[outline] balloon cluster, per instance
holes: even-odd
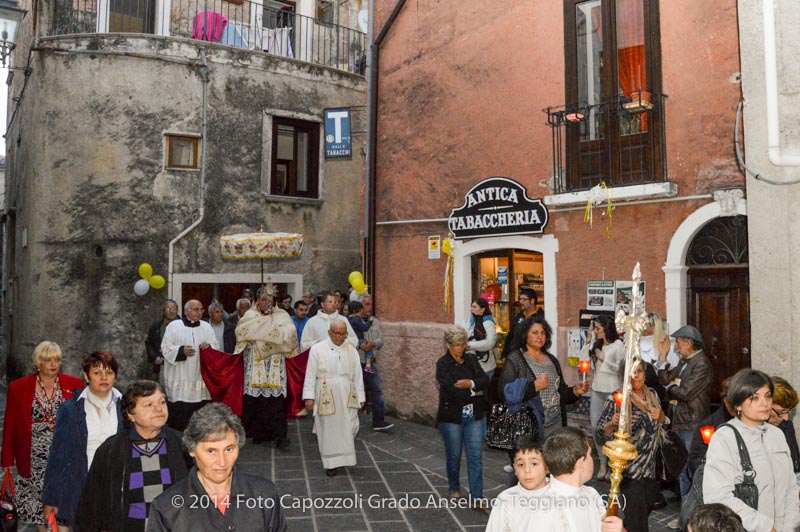
[[[349,274],[348,279],[350,284],[356,292],[356,293],[360,295],[365,295],[367,287],[362,272],[354,271]]]
[[[164,287],[166,283],[164,277],[157,275],[153,275],[153,270],[151,265],[147,263],[142,263],[138,268],[138,273],[141,278],[134,284],[134,293],[138,296],[143,296],[148,293],[151,287],[154,289],[158,290]]]

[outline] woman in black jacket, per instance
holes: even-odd
[[[589,382],[579,383],[571,387],[565,383],[560,365],[557,358],[548,352],[552,342],[552,329],[542,316],[535,315],[520,324],[515,335],[516,345],[508,355],[499,380],[499,388],[501,395],[505,386],[518,378],[525,378],[529,381],[522,401],[529,402],[540,397],[543,409],[543,426],[539,426],[539,435],[542,440],[555,429],[566,425],[566,405],[577,402],[581,396],[589,390]]]
[[[478,507],[488,509],[488,501],[483,499],[482,460],[482,447],[486,432],[486,423],[487,403],[485,399],[488,388],[489,380],[473,353],[464,355],[467,343],[467,331],[459,326],[451,326],[445,331],[444,338],[448,352],[438,360],[436,366],[436,376],[439,392],[439,406],[436,421],[444,441],[446,454],[446,465],[450,498],[457,499],[462,497],[460,490],[460,467],[462,448],[466,450],[470,495]]]

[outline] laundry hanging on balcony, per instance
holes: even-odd
[[[228,23],[227,17],[219,13],[211,11],[204,11],[196,15],[193,20],[192,29],[192,39],[203,40],[211,42],[221,42],[222,36]]]
[[[294,58],[291,42],[292,29],[288,27],[281,27],[283,28],[263,29],[263,50],[271,54],[277,55],[289,58]]]

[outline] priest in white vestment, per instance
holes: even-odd
[[[287,379],[285,358],[297,355],[297,338],[295,326],[288,313],[274,305],[275,286],[269,285],[259,289],[255,306],[246,312],[237,325],[235,354],[244,353],[244,381],[242,419],[247,436],[253,438],[254,444],[274,442],[277,449],[287,449],[289,443],[286,413]]]
[[[201,320],[204,309],[200,301],[192,299],[185,303],[183,318],[170,322],[165,330],[161,346],[162,355],[164,359],[163,376],[168,401],[169,419],[168,423],[170,427],[180,431],[184,430],[193,413],[209,401],[211,397],[201,375],[199,356],[200,350],[210,346],[214,349],[220,349],[216,336],[209,323]]]
[[[358,338],[347,318],[338,313],[335,297],[333,294],[325,292],[322,297],[321,309],[316,315],[309,319],[304,328],[301,338],[301,351],[305,351],[318,342],[325,341],[328,339],[328,332],[331,324],[338,321],[344,324],[348,333],[346,340],[354,347],[358,347]]]
[[[328,333],[329,339],[314,344],[310,351],[304,384],[303,393],[306,409],[314,414],[314,431],[317,436],[322,462],[328,476],[336,476],[339,467],[356,465],[356,454],[354,440],[359,428],[358,412],[365,402],[365,397],[362,372],[357,350],[346,341],[348,330],[344,322],[336,320],[331,323]]]

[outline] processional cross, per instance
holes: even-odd
[[[640,340],[643,332],[647,326],[646,316],[644,310],[643,298],[640,292],[641,276],[640,265],[638,261],[633,272],[632,303],[629,315],[621,307],[617,312],[615,321],[618,331],[624,331],[625,359],[625,366],[622,384],[622,401],[619,426],[613,440],[607,441],[601,452],[609,458],[609,465],[612,471],[611,480],[611,489],[609,495],[608,515],[615,516],[619,508],[619,502],[620,484],[623,478],[622,472],[627,466],[629,462],[635,460],[638,455],[636,448],[630,441],[630,398],[631,388],[630,379],[641,362],[640,351]]]

